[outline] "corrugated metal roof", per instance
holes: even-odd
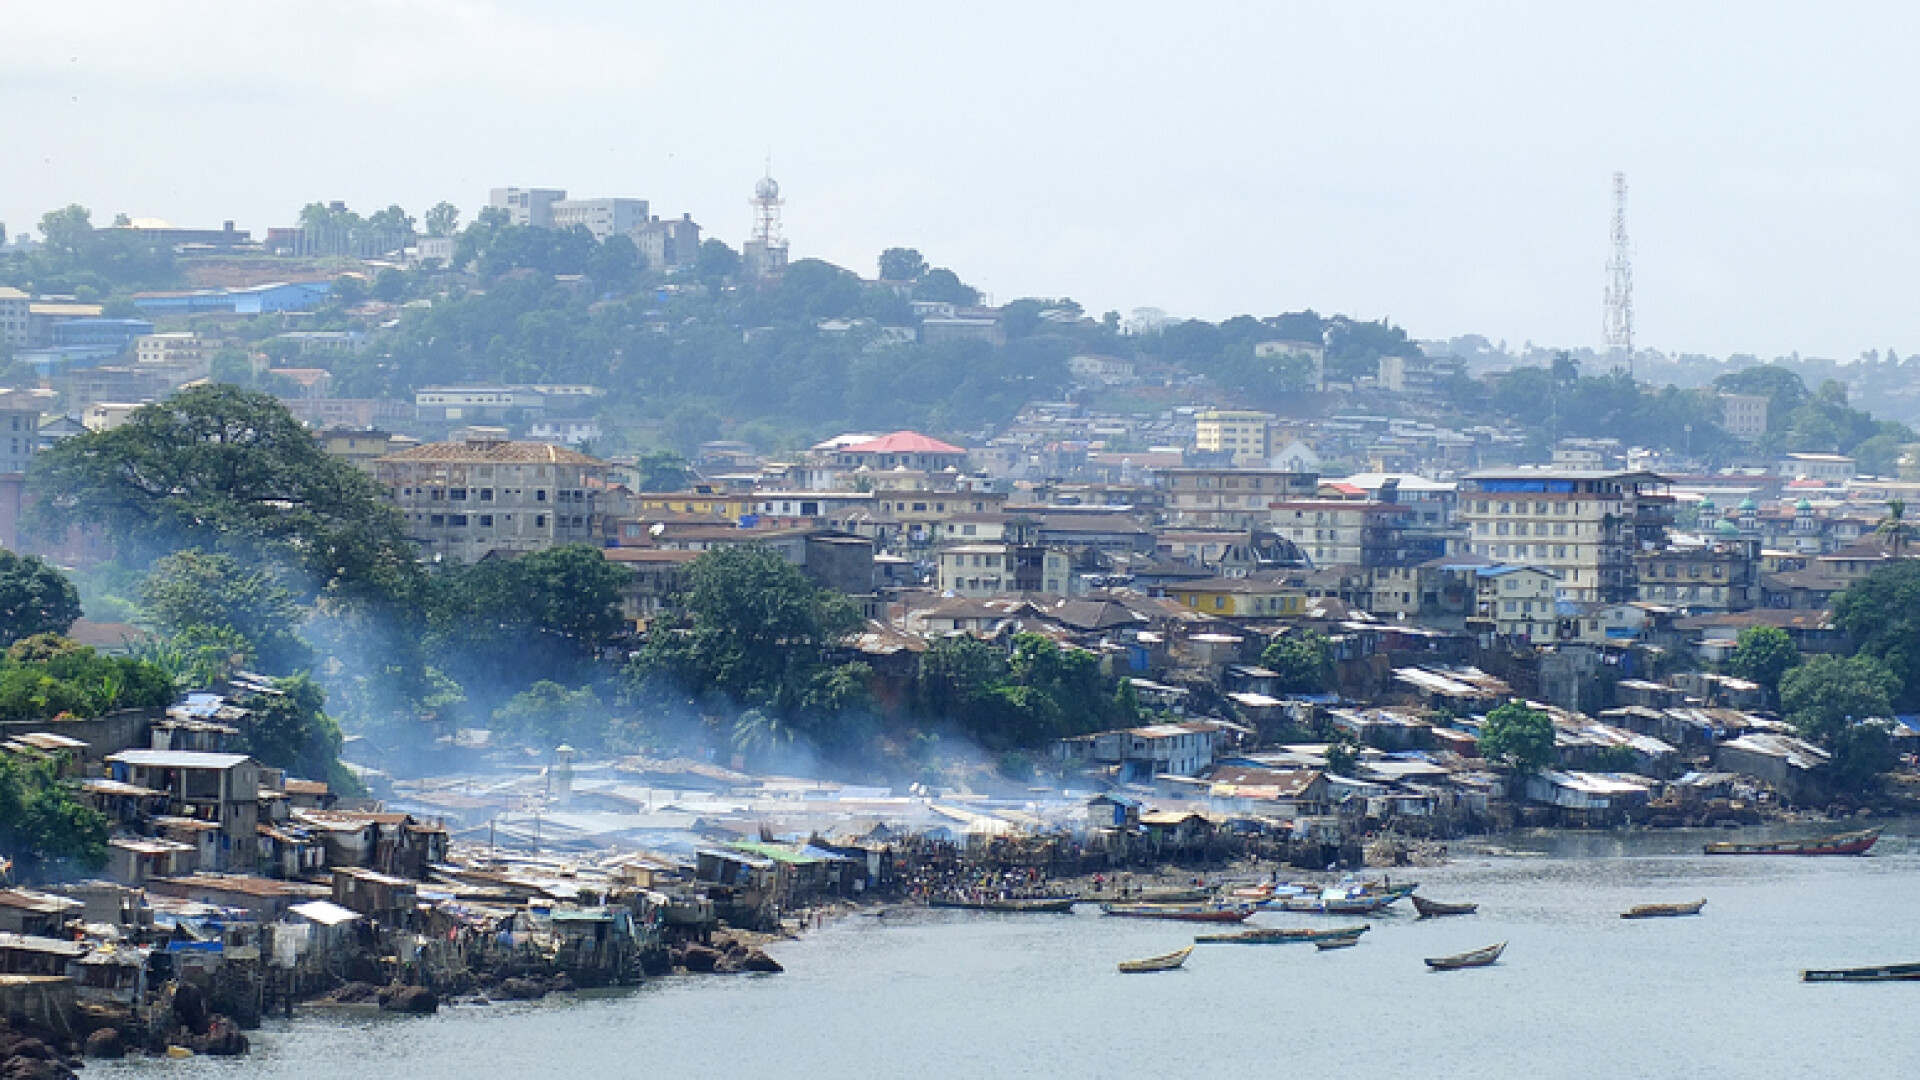
[[[106,761],[147,767],[207,769],[228,769],[251,759],[248,755],[240,754],[140,749],[130,749],[109,756]]]

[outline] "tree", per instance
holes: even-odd
[[[1833,607],[1835,624],[1847,634],[1859,656],[1872,658],[1884,664],[1898,680],[1899,686],[1894,695],[1894,707],[1908,712],[1920,707],[1920,559],[1898,559],[1876,569],[1837,598]]]
[[[714,284],[737,275],[740,268],[740,255],[724,242],[717,239],[708,239],[701,244],[695,263],[695,276],[704,281]]]
[[[788,718],[800,712],[810,680],[823,668],[823,651],[857,629],[862,621],[850,601],[842,595],[816,587],[774,551],[754,544],[710,549],[688,564],[687,589],[680,605],[681,616],[657,623],[635,664],[635,677],[643,683],[667,680],[697,694],[710,689],[743,706],[758,707]]]
[[[1285,693],[1320,693],[1333,686],[1334,672],[1330,644],[1325,636],[1315,631],[1308,630],[1288,634],[1271,643],[1262,654],[1261,664],[1279,676],[1277,689]]]
[[[62,209],[48,212],[42,216],[39,227],[44,240],[45,252],[55,267],[61,271],[71,270],[79,266],[91,251],[94,235],[89,209],[77,204],[72,204]]]
[[[1523,773],[1536,772],[1553,761],[1555,734],[1549,714],[1517,702],[1510,702],[1491,711],[1487,716],[1479,737],[1479,747],[1482,757]]]
[[[1785,674],[1780,684],[1780,696],[1788,721],[1807,739],[1827,746],[1838,733],[1856,722],[1893,715],[1893,703],[1901,689],[1899,677],[1885,664],[1870,656],[1839,657],[1821,654]]]
[[[0,648],[5,648],[24,638],[47,633],[64,634],[82,614],[78,592],[70,581],[58,570],[36,556],[22,556],[0,548]]]
[[[338,761],[343,739],[338,724],[324,711],[326,692],[304,674],[275,680],[276,693],[256,695],[246,703],[252,714],[243,733],[245,751],[267,766],[284,769],[294,776],[326,781],[335,792],[348,795],[364,793],[363,785]]]
[[[180,548],[226,553],[254,564],[280,562],[300,573],[301,592],[350,601],[411,598],[418,584],[417,559],[394,508],[370,476],[321,449],[305,426],[273,397],[228,386],[208,384],[136,410],[124,426],[68,438],[37,457],[27,483],[38,499],[31,512],[31,526],[52,536],[72,527],[96,528],[113,539],[123,559],[157,558]]]
[[[285,674],[309,664],[312,651],[294,632],[306,617],[296,595],[267,570],[245,567],[231,556],[187,550],[159,559],[140,587],[143,615],[170,637],[196,630],[230,631],[266,669]]]
[[[495,738],[548,751],[563,745],[594,747],[603,744],[609,726],[606,708],[591,686],[572,689],[555,682],[542,680],[516,695],[493,713],[491,728]]]
[[[1728,668],[1736,676],[1756,682],[1772,693],[1777,691],[1782,676],[1800,661],[1800,655],[1789,634],[1777,627],[1755,626],[1741,630],[1734,650],[1728,661]]]
[[[679,454],[669,451],[655,451],[640,455],[635,467],[639,477],[639,491],[644,492],[672,492],[689,490],[695,476],[689,462]]]
[[[21,756],[0,755],[0,855],[13,862],[27,879],[33,879],[57,864],[69,862],[88,870],[97,870],[105,865],[111,828],[107,818],[87,805],[59,780],[54,762]]]
[[[428,210],[422,217],[428,236],[438,238],[451,237],[458,231],[460,210],[448,201],[441,201]]]
[[[929,270],[917,279],[914,290],[914,299],[950,303],[962,306],[971,306],[979,302],[979,292],[965,284],[952,270],[942,267]]]
[[[568,681],[586,676],[600,652],[621,632],[620,594],[630,572],[608,561],[598,549],[584,545],[567,545],[506,559],[494,559],[445,571],[433,579],[429,592],[429,652],[474,698],[485,700],[490,691],[512,693],[515,675],[524,680]]]
[[[917,249],[896,247],[884,250],[879,257],[879,278],[884,281],[907,282],[916,281],[927,273],[930,267]]]
[[[1822,655],[1815,657],[1784,675],[1780,692],[1787,719],[1801,735],[1828,750],[1830,778],[1836,791],[1850,793],[1871,790],[1895,763],[1887,723],[1900,690],[1900,679],[1883,663],[1866,655],[1843,658]]]
[[[1887,514],[1881,518],[1874,532],[1894,559],[1900,559],[1913,530],[1912,526],[1904,520],[1905,500],[1894,499],[1887,502]]]
[[[15,641],[0,662],[0,720],[46,720],[64,713],[83,718],[98,716],[117,708],[148,708],[172,704],[175,692],[173,681],[162,669],[132,658],[99,656],[93,649],[57,635],[43,634]]]

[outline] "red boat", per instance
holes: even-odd
[[[1873,847],[1882,832],[1878,828],[1856,832],[1839,834],[1809,840],[1754,843],[1719,842],[1705,845],[1704,852],[1710,855],[1862,855]]]

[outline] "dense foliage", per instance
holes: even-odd
[[[1552,762],[1554,753],[1554,728],[1549,714],[1517,702],[1510,702],[1494,709],[1487,716],[1478,738],[1481,757],[1524,773],[1538,771]]]
[[[1728,660],[1728,669],[1733,675],[1758,683],[1771,693],[1776,691],[1783,676],[1800,661],[1799,651],[1786,631],[1774,627],[1754,626],[1742,630],[1738,636],[1735,648]]]
[[[108,819],[81,801],[59,777],[55,761],[0,754],[0,857],[13,862],[23,876],[30,879],[46,876],[49,870],[63,863],[87,870],[97,870],[105,864],[111,831]]]
[[[295,633],[306,616],[296,595],[267,570],[246,567],[229,555],[185,550],[158,560],[139,586],[144,620],[169,637],[203,642],[231,634],[244,648],[248,662],[273,673],[289,673],[310,666],[313,652]]]
[[[79,595],[73,584],[58,570],[36,556],[22,556],[0,548],[0,648],[8,647],[18,640],[40,634],[64,634],[82,614]]]
[[[104,657],[88,647],[55,635],[45,634],[16,641],[0,660],[0,720],[41,720],[66,715],[88,719],[121,708],[159,707],[173,703],[174,682],[163,670],[149,663],[125,657]]]
[[[1080,650],[1063,650],[1041,635],[1021,634],[1013,639],[1012,651],[964,636],[938,641],[923,654],[917,690],[918,702],[926,717],[994,752],[1042,747],[1050,740],[1130,724],[1139,717],[1129,682],[1116,683],[1101,673],[1097,656]]]
[[[1279,676],[1277,689],[1284,693],[1320,693],[1333,687],[1334,671],[1330,644],[1325,636],[1313,630],[1287,634],[1273,642],[1262,652],[1261,665]]]
[[[1880,775],[1894,766],[1890,734],[1886,726],[1901,690],[1901,680],[1887,665],[1867,655],[1849,657],[1817,656],[1786,673],[1780,684],[1781,703],[1788,719],[1802,736],[1825,748],[1832,756],[1829,768],[1836,790],[1850,792],[1876,787]]]
[[[1893,706],[1906,711],[1920,710],[1920,560],[1902,559],[1878,568],[1844,592],[1834,603],[1834,622],[1845,631],[1860,655],[1882,662],[1898,682],[1892,693]]]

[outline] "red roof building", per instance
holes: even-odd
[[[835,454],[836,463],[855,468],[884,469],[903,468],[937,472],[950,468],[964,469],[967,450],[912,431],[900,431],[878,438],[842,447]]]

